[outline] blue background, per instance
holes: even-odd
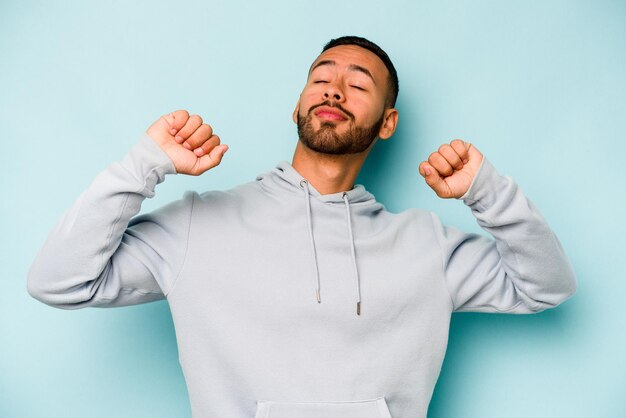
[[[2,234],[0,252],[0,417],[190,417],[188,398],[178,360],[172,320],[165,302],[118,309],[54,310],[28,297],[25,276],[35,254],[62,213],[101,170],[123,156],[155,118],[181,107],[203,116],[231,148],[220,167],[200,177],[170,176],[142,210],[151,210],[181,196],[184,190],[224,189],[252,179],[283,159],[290,160],[297,137],[291,115],[309,66],[329,38],[357,33],[379,43],[393,59],[400,75],[400,128],[391,140],[377,144],[360,178],[392,212],[415,206],[436,211],[444,221],[470,231],[480,230],[461,202],[439,200],[417,174],[417,164],[441,144],[460,137],[475,144],[503,174],[513,176],[555,229],[578,275],[579,287],[575,297],[556,309],[530,316],[454,314],[446,360],[430,408],[429,418],[550,417],[626,417],[626,316],[622,304],[626,288],[624,204],[624,134],[626,127],[626,1],[426,1],[259,2],[141,1],[74,2],[31,1],[0,2],[0,177]]]

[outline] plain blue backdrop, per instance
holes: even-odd
[[[626,339],[624,243],[626,94],[626,1],[344,1],[340,2],[92,1],[0,1],[0,192],[1,229],[0,264],[0,417],[10,418],[60,417],[181,418],[191,416],[186,390],[179,364],[173,326],[166,302],[117,309],[55,310],[33,300],[26,293],[26,276],[30,263],[56,221],[99,171],[125,154],[154,119],[180,107],[203,116],[231,148],[220,167],[200,177],[170,176],[143,208],[146,212],[181,196],[185,190],[224,189],[252,179],[281,160],[290,160],[297,137],[291,114],[310,65],[328,39],[346,34],[362,35],[380,44],[393,59],[400,77],[400,127],[393,138],[376,146],[359,179],[393,212],[417,206],[437,212],[445,222],[470,231],[480,231],[462,202],[439,200],[418,175],[416,166],[441,144],[460,137],[475,144],[503,174],[513,176],[553,226],[580,280],[577,295],[557,309],[530,316],[454,314],[447,357],[430,408],[429,418],[626,417]]]

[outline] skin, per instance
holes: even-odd
[[[292,116],[296,124],[298,114],[304,118],[311,108],[327,101],[338,104],[351,114],[353,118],[333,107],[318,107],[313,111],[312,122],[316,131],[323,122],[332,121],[338,134],[346,132],[351,126],[362,127],[371,126],[383,115],[382,122],[377,137],[366,150],[360,153],[341,155],[330,155],[313,151],[301,142],[297,143],[292,162],[293,167],[317,190],[322,194],[336,193],[352,189],[358,174],[367,156],[378,138],[385,140],[393,136],[398,122],[398,110],[386,105],[388,92],[387,83],[389,75],[384,63],[373,53],[357,46],[346,45],[331,48],[320,55],[313,63],[305,86],[301,93]],[[148,128],[147,133],[172,160],[177,172],[182,174],[199,175],[219,165],[228,147],[198,115],[191,115],[185,110],[178,110],[161,117]],[[427,183],[440,198],[458,198],[466,193],[481,164],[483,156],[474,146],[458,138],[442,145],[420,164],[418,170]]]
[[[383,123],[378,133],[379,138],[385,140],[391,137],[395,131],[398,119],[398,111],[393,108],[385,108],[388,72],[382,61],[374,53],[359,47],[350,45],[331,48],[320,55],[312,64],[308,79],[293,112],[293,120],[297,123],[297,114],[304,118],[311,107],[327,101],[337,103],[353,115],[355,119],[336,120],[330,115],[324,112],[314,116],[313,121],[314,128],[318,129],[323,122],[329,120],[335,122],[337,134],[345,133],[353,123],[359,126],[370,126],[376,122],[383,112]],[[368,154],[376,140],[364,152],[356,154],[340,155],[320,154],[309,149],[300,140],[297,144],[291,165],[322,194],[334,193],[351,189]],[[371,77],[354,68],[364,68],[370,73]],[[324,62],[332,62],[335,64],[317,65]]]

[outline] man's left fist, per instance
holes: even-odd
[[[426,182],[435,192],[440,198],[458,198],[464,195],[469,188],[481,164],[483,157],[482,153],[469,143],[457,139],[448,144],[444,144],[437,151],[430,154],[428,160],[421,163],[419,167],[420,174],[424,177]]]

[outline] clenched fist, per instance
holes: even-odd
[[[457,139],[448,144],[442,145],[438,150],[430,155],[427,161],[422,162],[419,167],[420,174],[425,178],[426,182],[435,192],[440,198],[458,198],[464,195],[468,190],[481,164],[483,158],[482,153],[470,144],[458,139]]]
[[[218,136],[213,134],[211,126],[203,123],[202,117],[195,115],[190,116],[186,110],[178,110],[162,116],[150,126],[146,132],[172,160],[177,172],[182,174],[199,175],[216,166],[220,163],[224,154],[228,149],[227,145],[221,144]]]

